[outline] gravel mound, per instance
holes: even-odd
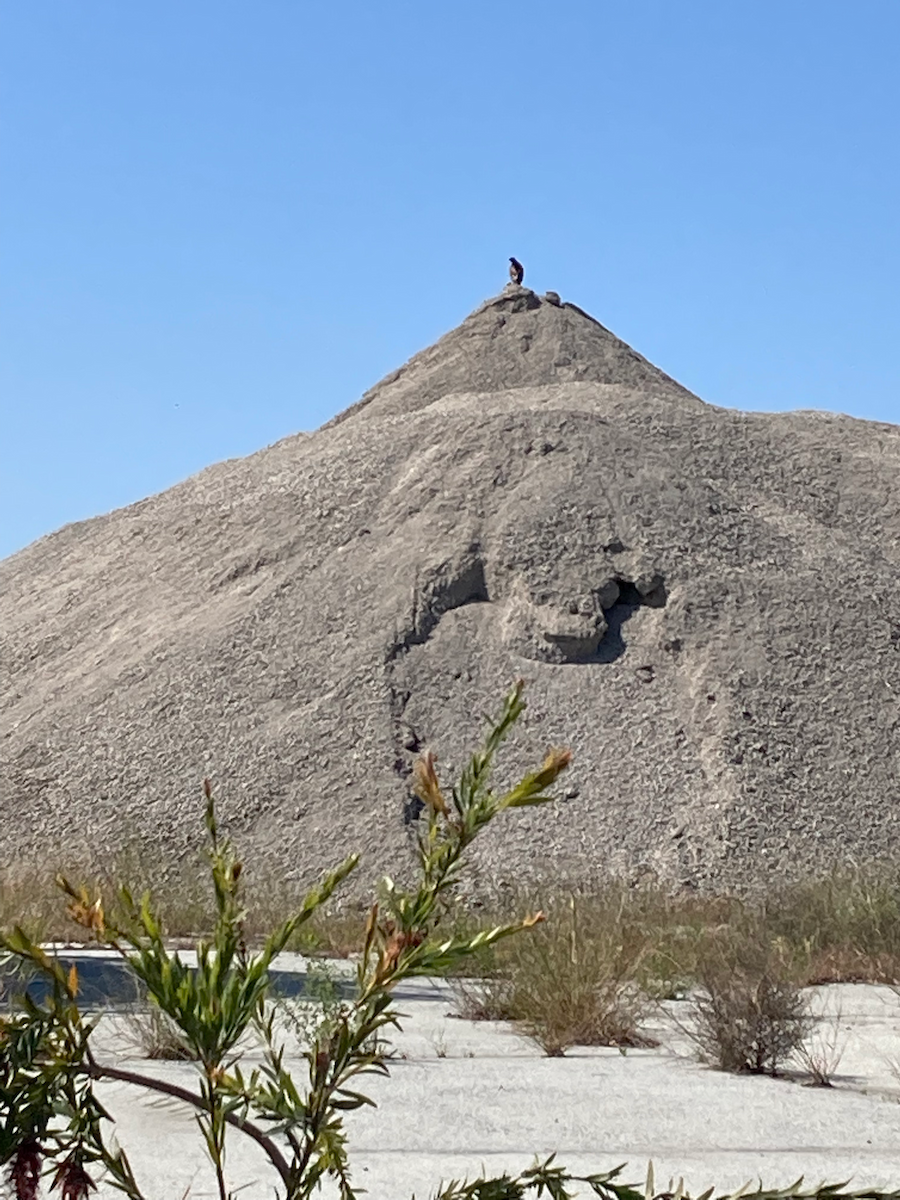
[[[357,886],[385,870],[402,875],[410,861],[417,809],[407,789],[411,763],[419,747],[433,745],[445,772],[457,768],[510,681],[526,676],[530,706],[503,762],[510,775],[554,744],[571,744],[576,760],[551,811],[511,813],[488,837],[476,860],[482,886],[518,885],[532,877],[586,883],[614,873],[684,886],[744,886],[892,853],[900,832],[897,755],[900,682],[900,428],[819,413],[746,414],[707,406],[574,306],[512,285],[314,434],[298,434],[242,460],[218,464],[160,495],[50,535],[0,564],[3,687],[0,849],[7,861],[39,861],[78,842],[106,852],[139,839],[175,862],[197,842],[203,776],[212,777],[227,826],[286,879],[308,881],[353,847],[366,853]]]

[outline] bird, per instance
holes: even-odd
[[[524,266],[515,258],[511,256],[509,260],[510,264],[509,272],[510,278],[514,284],[521,285],[524,277]]]

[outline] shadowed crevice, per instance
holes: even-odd
[[[619,594],[615,603],[604,611],[608,629],[595,652],[587,661],[606,664],[611,663],[622,657],[628,648],[624,633],[624,627],[641,607],[664,607],[668,597],[663,579],[657,575],[643,591],[634,581],[619,580]]]

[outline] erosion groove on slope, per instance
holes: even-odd
[[[467,604],[489,601],[483,563],[475,552],[459,564],[445,563],[428,573],[421,579],[417,576],[413,585],[408,621],[397,632],[387,652],[388,661],[409,650],[410,646],[424,644],[444,614]]]

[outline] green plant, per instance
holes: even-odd
[[[303,1048],[307,1048],[320,1040],[327,1040],[349,1013],[349,1003],[342,998],[341,981],[337,973],[325,962],[313,962],[307,969],[303,993],[299,998],[279,998],[275,1000],[287,1027]],[[370,1052],[378,1048],[384,1040],[375,1036],[367,1048]]]
[[[285,1027],[305,1050],[314,1045],[327,1041],[347,1018],[350,1012],[350,1004],[342,998],[338,979],[326,964],[315,964],[308,972],[303,995],[297,998],[278,997],[274,1003],[281,1016]],[[360,1049],[385,1060],[392,1057],[388,1039],[377,1032]]]
[[[19,927],[1,936],[7,953],[42,974],[50,987],[43,1003],[22,995],[20,1012],[4,1021],[0,1041],[0,1161],[8,1165],[17,1200],[36,1197],[42,1163],[53,1167],[65,1200],[80,1200],[93,1186],[88,1169],[100,1165],[112,1185],[137,1200],[143,1195],[123,1150],[109,1147],[100,1124],[107,1115],[93,1093],[95,1081],[112,1079],[173,1096],[193,1106],[216,1177],[219,1200],[226,1200],[225,1129],[230,1125],[252,1138],[267,1156],[287,1200],[307,1200],[327,1175],[337,1181],[342,1198],[353,1197],[343,1124],[345,1113],[371,1101],[355,1087],[358,1076],[387,1070],[380,1034],[399,1021],[391,993],[403,978],[445,972],[462,959],[542,920],[541,913],[462,937],[436,937],[443,903],[459,884],[467,849],[480,832],[504,810],[546,802],[548,789],[570,761],[568,751],[550,751],[543,765],[506,792],[493,792],[489,775],[496,751],[525,707],[518,684],[448,799],[440,788],[433,757],[426,753],[415,766],[415,786],[428,811],[427,824],[419,843],[419,881],[408,891],[385,879],[382,902],[369,910],[353,999],[322,1022],[305,1054],[307,1079],[301,1084],[288,1072],[276,1008],[270,1002],[269,968],[274,958],[333,894],[358,861],[352,855],[307,896],[300,908],[271,932],[254,954],[245,943],[242,867],[229,840],[220,837],[210,787],[206,784],[206,822],[215,912],[211,935],[196,942],[196,968],[191,970],[169,946],[149,891],[136,901],[127,887],[120,890],[113,920],[100,894],[59,879],[72,916],[94,941],[117,952],[154,1005],[177,1027],[198,1065],[195,1091],[103,1062],[91,1049],[94,1026],[79,1010],[77,971],[67,972]],[[239,1061],[241,1041],[253,1032],[263,1041],[264,1063],[246,1074]]]

